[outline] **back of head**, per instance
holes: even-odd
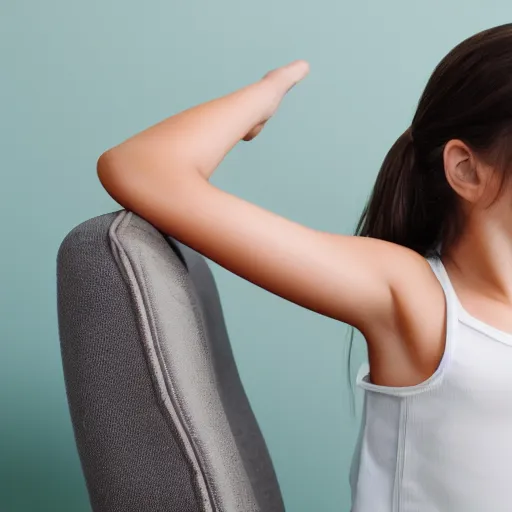
[[[371,197],[358,224],[356,234],[381,239],[405,246],[425,256],[435,252],[441,242],[444,248],[453,243],[461,228],[458,196],[447,179],[445,172],[444,149],[449,141],[458,140],[465,144],[476,156],[501,174],[502,182],[509,176],[507,163],[512,155],[512,23],[484,31],[462,42],[445,57],[433,72],[421,97],[411,125],[399,138],[386,156],[380,171]]]

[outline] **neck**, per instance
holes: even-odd
[[[456,277],[463,285],[495,299],[512,305],[512,235],[509,229],[489,220],[484,220],[468,226],[455,244],[448,250],[447,254],[443,254],[443,259]]]

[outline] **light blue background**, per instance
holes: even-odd
[[[2,216],[0,283],[0,509],[4,512],[85,512],[89,509],[65,399],[56,320],[55,261],[58,245],[69,230],[86,219],[119,208],[101,188],[95,173],[96,159],[105,149],[170,114],[252,82],[270,69],[300,57],[311,61],[311,76],[291,93],[275,118],[256,141],[236,148],[213,178],[216,185],[288,217],[314,227],[345,234],[352,231],[386,150],[409,123],[420,92],[433,67],[457,42],[479,30],[511,20],[512,4],[506,0],[364,1],[223,0],[69,1],[2,0],[0,4],[0,205]],[[346,327],[286,302],[247,283],[214,265],[237,360],[246,388],[270,449],[289,512],[335,512],[348,510],[348,470],[358,423],[350,413],[345,367]],[[364,356],[361,340],[355,363]]]

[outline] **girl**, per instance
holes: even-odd
[[[410,127],[401,135],[386,157],[356,237],[311,230],[215,188],[208,180],[227,153],[239,140],[252,140],[276,111],[285,94],[308,74],[308,63],[298,61],[268,73],[263,79],[231,94],[175,115],[105,152],[98,160],[98,177],[109,194],[123,206],[238,275],[290,301],[353,326],[362,332],[368,345],[370,373],[357,377],[366,394],[360,440],[354,461],[352,477],[353,512],[503,512],[512,510],[510,490],[512,479],[512,187],[510,183],[512,156],[512,24],[482,32],[460,44],[440,63],[427,84]]]

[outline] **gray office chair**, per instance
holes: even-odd
[[[241,383],[233,357],[213,276],[202,256],[160,232],[136,214],[124,210],[91,219],[74,228],[62,242],[57,258],[58,308],[59,332],[66,388],[76,442],[93,512],[283,512],[284,508],[277,480],[267,448]]]

